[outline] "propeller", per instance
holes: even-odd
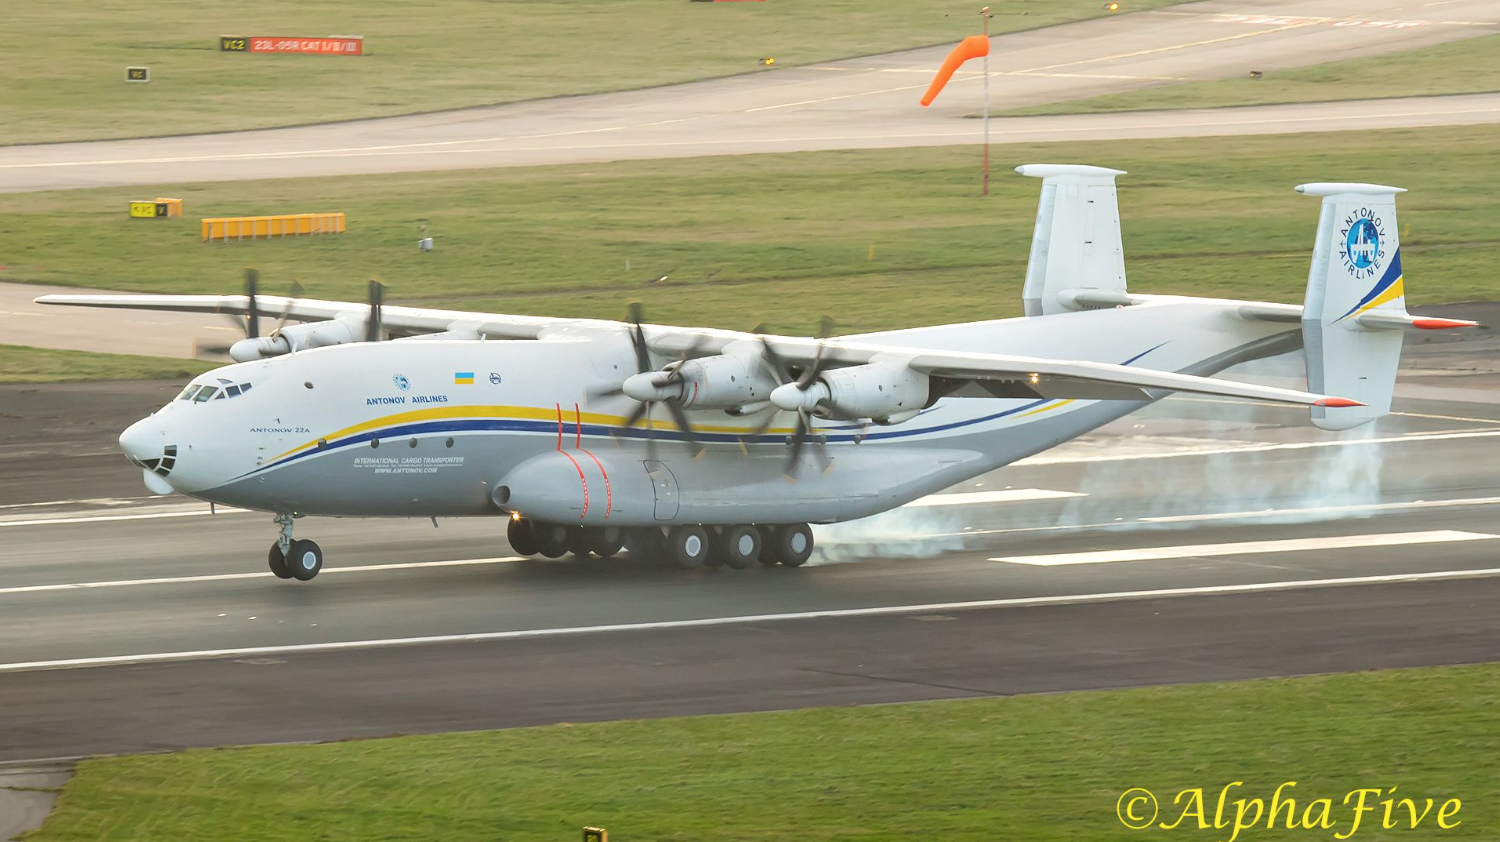
[[[259,311],[257,293],[259,274],[256,269],[246,268],[244,286],[247,312],[243,324],[246,338],[259,338]],[[197,344],[197,352],[223,355],[228,353],[230,345],[212,344]],[[229,316],[236,326],[241,326],[240,316]]]
[[[365,342],[377,342],[381,340],[382,330],[382,310],[384,285],[372,278],[368,284],[369,317],[367,321]]]
[[[637,405],[625,421],[626,428],[634,427],[644,419],[647,425],[647,447],[653,458],[656,432],[649,420],[654,403],[660,403],[666,406],[674,422],[682,432],[685,440],[697,458],[705,452],[704,447],[692,426],[681,403],[680,397],[671,397],[644,399],[628,392],[623,381],[619,386],[593,391],[596,397],[626,395],[637,401]],[[652,365],[648,346],[642,325],[644,318],[642,304],[633,301],[629,307],[629,335],[635,355],[637,376],[652,375],[649,384],[658,389],[681,383],[683,378],[680,369],[683,363],[695,354],[699,346],[697,342],[684,351],[675,364],[659,371]]]
[[[815,385],[827,366],[824,341],[832,335],[836,325],[831,317],[825,315],[820,318],[817,334],[818,344],[813,361],[794,380],[789,366],[763,333],[764,324],[758,325],[753,331],[759,335],[763,348],[763,355],[779,384],[778,391],[791,387],[804,394]],[[796,407],[797,423],[788,441],[790,449],[786,471],[787,476],[793,476],[797,470],[802,449],[811,437],[811,413],[804,400],[799,400]],[[789,409],[789,407],[778,407],[773,397],[773,406],[765,419],[752,433],[752,437],[763,435],[773,423],[779,409]],[[822,448],[824,441],[818,436],[819,452],[825,471],[831,463]]]

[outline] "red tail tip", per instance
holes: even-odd
[[[1472,321],[1441,318],[1415,318],[1412,323],[1415,328],[1426,330],[1436,330],[1471,327],[1477,327],[1479,323]]]
[[[1314,406],[1323,407],[1355,407],[1366,406],[1363,403],[1350,399],[1338,397],[1327,397],[1314,402]]]

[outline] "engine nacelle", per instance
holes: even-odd
[[[342,320],[330,320],[284,327],[270,337],[247,338],[234,343],[229,350],[230,357],[238,362],[247,362],[307,349],[360,341],[362,337],[360,325]]]
[[[760,344],[751,342],[735,342],[725,347],[723,354],[684,361],[674,369],[642,373],[627,379],[622,388],[631,398],[644,401],[678,399],[685,409],[718,409],[738,411],[745,407],[764,404],[777,384],[762,357]]]
[[[807,390],[799,390],[794,382],[780,387],[773,394],[771,400],[780,408],[793,411],[801,409],[822,417],[845,420],[870,419],[878,424],[895,424],[912,418],[930,402],[931,394],[928,376],[911,369],[904,359],[878,357],[869,364],[825,371]]]

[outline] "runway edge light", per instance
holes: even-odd
[[[583,842],[608,842],[607,829],[590,826],[583,829]]]

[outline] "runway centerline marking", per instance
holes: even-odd
[[[1398,546],[1497,539],[1500,535],[1450,530],[1354,535],[1292,539],[1151,547],[1065,553],[994,557],[990,561],[1039,566],[1054,566],[1167,560],[1206,557]]]
[[[25,662],[0,664],[0,673],[234,658],[252,656],[315,653],[442,644],[532,639],[608,633],[669,630],[803,620],[895,615],[993,608],[1016,608],[1084,604],[1158,598],[1284,591],[1301,589],[1500,577],[1500,568],[1481,569],[1212,586],[918,604],[648,622],[379,639],[155,653]]]
[[[178,577],[165,577],[125,580],[100,581],[80,583],[66,583],[0,588],[0,595],[75,590],[102,589],[109,588],[274,578],[274,574],[268,572],[212,574]],[[344,567],[324,567],[320,574],[359,573],[426,568],[467,566],[509,563],[530,560],[520,556],[438,561],[398,563]]]

